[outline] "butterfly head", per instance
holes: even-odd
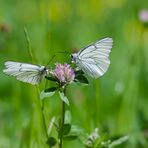
[[[44,76],[48,74],[48,70],[45,66],[41,66],[40,69],[41,76],[42,75]]]
[[[75,53],[70,55],[72,63],[76,63],[77,59],[77,54]]]

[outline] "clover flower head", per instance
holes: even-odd
[[[54,75],[58,80],[60,83],[68,83],[74,80],[75,76],[75,74],[74,70],[69,64],[65,63],[64,65],[57,63],[55,68],[54,71]]]
[[[144,9],[139,12],[139,17],[140,21],[144,23],[148,23],[148,10]]]

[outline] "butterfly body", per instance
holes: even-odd
[[[76,53],[72,54],[71,53],[71,57],[72,63],[73,63],[77,64],[79,59],[78,54]]]
[[[48,70],[45,66],[41,66],[39,70],[41,75],[46,76],[48,74]]]

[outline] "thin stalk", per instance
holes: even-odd
[[[44,98],[40,103],[41,115],[42,117],[43,127],[46,135],[47,141],[49,137],[48,134],[46,123],[44,112]],[[38,95],[38,97],[40,93],[39,88],[40,87],[36,87],[37,89]],[[50,144],[49,147],[50,148]]]
[[[66,102],[62,101],[62,112],[61,117],[62,121],[61,119],[60,133],[61,131],[60,135],[60,139],[59,148],[62,148],[63,144],[63,132],[64,128],[65,114],[65,103]],[[66,87],[63,92],[64,92],[65,95],[66,92]]]
[[[34,61],[33,53],[32,52],[30,39],[28,33],[27,29],[28,28],[24,27],[24,31],[27,43],[28,54],[29,54],[32,64]]]
[[[48,142],[49,135],[48,137],[48,132],[47,128],[46,123],[44,112],[44,101],[43,99],[41,108],[42,110],[42,114],[43,124],[46,136]],[[50,148],[52,147],[50,145],[47,141],[46,143],[49,147]]]
[[[65,117],[65,103],[66,102],[62,101],[62,119],[61,124],[61,128],[60,132],[61,130],[60,138],[60,142],[59,147],[62,148],[63,142],[63,130]]]
[[[42,114],[43,124],[45,131],[45,133],[48,140],[48,134],[46,124],[44,112],[44,101],[43,99],[41,108],[42,110]]]

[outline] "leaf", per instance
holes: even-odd
[[[57,87],[50,87],[52,88],[48,88],[43,91],[45,92],[53,92],[57,90],[59,88]]]
[[[53,137],[49,137],[46,143],[49,145],[51,146],[49,147],[55,146],[57,142],[55,138]]]
[[[68,136],[64,136],[63,139],[69,141],[75,140],[79,137],[75,135],[66,135]]]
[[[123,143],[129,139],[129,136],[124,136],[120,138],[116,140],[115,140],[112,142],[111,143],[109,146],[109,148],[110,148],[114,147]]]
[[[71,121],[71,112],[68,110],[66,110],[65,115],[65,122],[63,123],[69,123],[70,125]]]
[[[72,125],[71,128],[71,129],[68,135],[68,136],[72,135],[70,136],[76,136],[82,141],[84,141],[87,137],[88,136],[86,132],[85,133],[84,129],[76,125]]]
[[[47,97],[50,97],[54,95],[55,91],[51,92],[46,92],[43,90],[40,94],[40,98],[41,100]]]
[[[70,133],[73,134],[78,135],[78,136],[84,132],[84,129],[76,125],[72,125],[71,128],[71,129]]]
[[[69,124],[64,124],[62,128],[61,126],[59,130],[58,134],[59,132],[59,137],[61,137],[61,135],[66,135],[70,132],[71,128],[71,125]]]
[[[57,81],[57,79],[53,77],[45,76],[45,78],[51,81]]]
[[[82,142],[85,138],[86,140],[86,134],[82,128],[75,125],[72,125],[69,133],[67,134],[69,135],[66,135],[62,138],[65,140],[71,141],[77,139],[78,138],[82,140]]]
[[[88,80],[87,79],[84,75],[78,75],[76,76],[74,81],[77,82],[82,83],[89,84]]]
[[[75,71],[76,76],[79,75],[83,75],[85,73],[81,70],[76,70],[78,71]]]
[[[59,94],[62,101],[64,101],[68,106],[69,104],[69,100],[68,99],[64,94],[64,93],[59,91]]]
[[[71,125],[69,124],[64,124],[63,129],[63,135],[67,135],[70,131],[71,129]]]
[[[56,118],[54,117],[56,116],[52,117],[51,121],[48,128],[48,134],[49,136],[51,132]]]

